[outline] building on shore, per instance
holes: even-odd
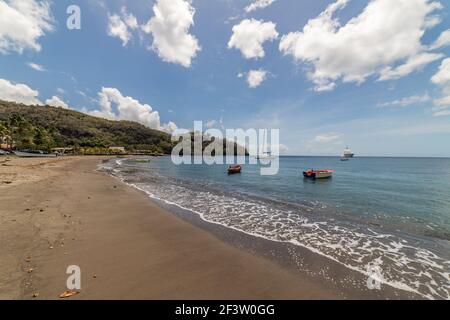
[[[109,150],[116,152],[125,153],[126,151],[125,147],[116,146],[113,146],[109,147]]]

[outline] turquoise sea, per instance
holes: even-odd
[[[359,157],[343,163],[337,157],[280,157],[280,172],[274,176],[260,176],[260,165],[245,165],[242,174],[228,176],[225,165],[174,165],[169,157],[152,159],[149,163],[138,162],[131,159],[118,159],[103,165],[109,172],[131,185],[145,192],[151,197],[198,214],[203,220],[265,239],[289,243],[306,248],[341,264],[354,271],[366,273],[368,264],[377,264],[383,271],[383,283],[398,289],[409,291],[427,298],[450,299],[450,158],[369,158]],[[302,171],[310,168],[336,169],[333,179],[312,181],[303,178]]]

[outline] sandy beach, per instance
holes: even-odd
[[[334,292],[315,283],[290,272],[273,262],[228,245],[211,234],[181,219],[161,208],[142,193],[103,173],[94,171],[101,158],[20,159],[1,157],[0,162],[0,231],[0,299],[59,299],[59,295],[66,290],[66,268],[72,264],[81,267],[82,290],[74,299],[329,299],[339,297]]]

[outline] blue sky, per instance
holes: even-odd
[[[17,6],[17,0],[0,1],[0,18],[20,13],[31,22],[13,28],[15,19],[8,25],[0,23],[0,91],[0,99],[19,100],[32,98],[44,103],[54,97],[76,110],[107,117],[105,106],[111,105],[110,118],[137,120],[149,126],[166,130],[174,128],[192,128],[194,120],[202,120],[217,128],[280,128],[284,153],[307,155],[339,155],[347,144],[359,155],[379,156],[450,156],[450,102],[445,100],[450,96],[450,67],[445,64],[450,54],[450,20],[448,2],[433,0],[374,0],[370,1],[290,0],[263,1],[253,0],[164,0],[106,1],[70,0],[47,1],[21,0],[30,7]],[[66,28],[67,6],[77,4],[81,10],[81,30],[70,30]],[[157,8],[164,16],[145,31]],[[33,15],[38,7],[48,14],[47,19]],[[25,32],[30,25],[41,31],[40,35]],[[253,3],[262,5],[253,11],[245,10]],[[174,23],[164,12],[178,15]],[[120,22],[112,33],[111,26],[113,21]],[[181,28],[180,34],[171,32],[173,27]]]

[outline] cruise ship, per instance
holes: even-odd
[[[345,159],[352,158],[354,157],[354,154],[351,149],[347,146],[347,147],[344,151],[342,158],[347,158]]]

